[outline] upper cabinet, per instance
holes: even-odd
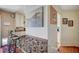
[[[15,14],[16,26],[17,27],[25,27],[25,16],[23,14],[17,13]]]

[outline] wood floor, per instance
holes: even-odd
[[[58,50],[60,53],[79,53],[79,47],[73,46],[60,46]]]

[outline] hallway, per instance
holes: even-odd
[[[59,52],[64,53],[79,53],[79,5],[74,5],[76,6],[72,5],[66,5],[68,6],[64,5],[62,5],[60,6],[62,10],[62,14],[61,27],[61,33],[60,31],[61,35],[60,38],[61,36],[60,40],[60,43]]]
[[[48,44],[49,48],[49,52],[57,53],[54,51],[59,51],[59,53],[66,53],[64,52],[69,53],[79,53],[79,5],[53,5],[49,8],[51,8],[50,11],[49,15],[50,13],[49,27],[48,32],[48,36],[50,40],[49,41],[49,46]]]

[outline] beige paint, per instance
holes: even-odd
[[[16,27],[24,27],[25,26],[24,22],[25,20],[25,16],[23,14],[19,13],[15,13],[15,17],[16,23]]]
[[[74,21],[74,26],[72,27],[68,27],[68,25],[65,25],[61,24],[62,22],[62,20],[60,20],[61,22],[60,24],[61,26],[60,39],[59,43],[60,41],[60,45],[66,46],[64,45],[69,46],[79,46],[79,11],[74,11],[76,10],[72,11],[64,11],[60,8],[58,8],[60,7],[56,5],[54,6],[55,8],[61,16],[61,17],[65,17],[69,18],[69,19]]]
[[[62,15],[63,13],[63,17],[70,19],[68,20],[73,20],[74,22],[74,26],[72,27],[68,27],[68,25],[62,25],[61,38],[61,44],[64,46],[79,46],[79,15],[77,11],[63,11]]]
[[[61,25],[60,39],[59,43],[60,41],[60,45],[62,45],[66,46],[64,45],[69,46],[79,46],[79,11],[62,11],[61,7],[60,9],[59,6],[55,5],[54,7],[61,16],[61,17],[65,17],[69,18],[69,19],[74,21],[74,26],[72,27],[68,27],[68,25],[62,25],[61,22],[62,24],[62,20],[59,21],[61,21],[60,25]],[[55,34],[55,33],[54,32],[54,34]],[[56,43],[55,44],[56,46]]]

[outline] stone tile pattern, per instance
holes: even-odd
[[[27,35],[25,35],[21,37],[18,43],[19,47],[21,48],[28,53],[47,53],[48,51],[48,40],[36,37]]]

